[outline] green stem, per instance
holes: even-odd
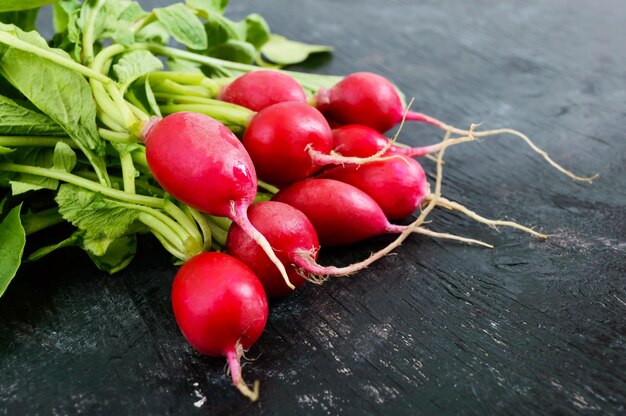
[[[102,74],[63,56],[46,49],[30,44],[10,35],[9,33],[0,31],[0,42],[8,46],[33,54],[67,68],[83,75],[89,78],[95,79],[105,84],[113,83],[113,80]]]
[[[75,141],[69,138],[49,136],[0,136],[0,146],[11,147],[54,147],[58,142],[62,142],[73,148],[77,148]]]
[[[79,186],[84,188],[124,202],[143,205],[155,208],[162,208],[164,203],[163,199],[133,194],[129,194],[125,192],[111,188],[73,174],[62,171],[58,171],[34,166],[6,163],[0,164],[0,171],[6,171],[31,174],[44,177],[55,179]]]
[[[110,130],[103,128],[99,128],[98,130],[101,137],[108,141],[113,143],[117,143],[130,144],[138,142],[137,138],[127,133],[118,132]]]
[[[184,253],[184,248],[182,247],[182,243],[176,233],[164,226],[162,222],[150,214],[143,212],[138,215],[138,220],[150,228],[153,233],[167,250],[176,257],[182,260],[186,260],[187,259]]]
[[[230,108],[223,106],[207,104],[172,104],[170,105],[164,105],[160,106],[161,111],[166,114],[170,114],[183,111],[195,112],[207,115],[216,119],[221,122],[228,124],[234,124],[245,128],[249,123],[251,115],[255,113],[249,110],[246,112],[233,112]]]
[[[163,210],[178,222],[182,228],[184,228],[189,235],[193,238],[198,241],[203,241],[202,236],[194,223],[176,204],[171,201],[166,200],[163,207]]]
[[[174,58],[180,58],[205,65],[222,70],[232,70],[246,73],[257,70],[266,69],[286,73],[294,78],[305,88],[315,93],[320,87],[330,87],[342,79],[342,77],[315,74],[311,74],[293,71],[269,69],[251,65],[228,61],[202,55],[187,51],[165,46],[153,44],[140,44],[138,43],[132,46],[137,49],[148,49],[157,54]]]
[[[202,231],[205,250],[210,248],[212,240],[212,234],[210,226],[204,214],[197,210],[186,205],[184,207],[192,216]]]
[[[207,223],[211,229],[212,239],[216,242],[221,246],[225,246],[227,238],[227,232],[216,223],[214,219],[219,217],[217,217],[207,216]]]
[[[91,63],[94,57],[94,49],[93,49],[95,41],[94,31],[96,23],[97,18],[100,10],[103,4],[101,0],[92,0],[93,6],[86,9],[90,11],[88,12],[86,21],[84,25],[83,32],[83,59],[87,64]]]
[[[120,161],[121,163],[124,191],[131,194],[136,194],[135,183],[135,174],[136,172],[130,152],[125,151],[120,153]]]

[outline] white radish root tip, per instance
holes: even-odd
[[[253,402],[259,399],[259,394],[260,382],[256,379],[254,383],[252,389],[250,389],[241,376],[241,366],[240,361],[244,351],[242,346],[238,340],[234,349],[226,352],[226,357],[234,386],[245,396],[249,398]]]

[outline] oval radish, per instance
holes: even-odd
[[[412,214],[420,205],[428,193],[428,185],[425,172],[420,164],[413,159],[400,155],[362,165],[349,165],[333,167],[319,174],[315,178],[332,179],[347,183],[363,191],[375,201],[389,220],[396,220],[405,218]]]
[[[303,212],[312,223],[318,235],[319,241],[322,246],[334,246],[351,244],[368,238],[384,234],[400,234],[411,227],[391,224],[380,207],[369,195],[352,185],[331,179],[317,179],[313,178],[297,182],[283,189],[274,196],[273,200],[285,203],[294,207]],[[485,243],[430,231],[417,226],[414,232],[435,237],[448,238],[485,245]]]
[[[254,199],[257,189],[257,179],[254,167],[247,152],[234,134],[220,122],[206,115],[190,112],[179,112],[154,121],[145,128],[143,139],[145,143],[147,162],[154,177],[164,190],[175,198],[192,207],[211,215],[228,217],[243,228],[252,238],[260,244],[279,269],[288,286],[291,285],[284,267],[265,238],[252,225],[247,216],[247,209]]]
[[[277,71],[263,70],[258,70],[247,73],[237,78],[221,90],[218,97],[221,100],[242,106],[257,112],[269,106],[277,103],[294,101],[307,103],[307,97],[305,91],[295,79],[288,75]]]
[[[201,353],[213,357],[223,356],[227,359],[234,385],[245,395],[254,401],[258,398],[258,381],[252,390],[248,387],[241,376],[240,360],[243,352],[256,342],[264,330],[268,315],[268,304],[262,285],[250,269],[234,257],[219,252],[205,252],[193,257],[180,268],[175,277],[172,287],[172,305],[175,318],[184,336],[193,347]]]
[[[316,232],[312,224],[302,212],[286,204],[273,201],[265,201],[251,205],[248,211],[248,215],[251,222],[268,240],[271,245],[276,251],[278,257],[287,268],[289,279],[296,288],[300,287],[306,281],[296,268],[292,267],[297,251],[309,251],[315,260],[320,248]],[[237,225],[233,224],[229,229],[225,247],[227,252],[240,260],[252,269],[261,282],[268,297],[273,298],[284,296],[294,290],[286,286],[278,270],[257,243],[253,240]]]

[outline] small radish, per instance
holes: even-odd
[[[327,117],[340,124],[359,124],[368,126],[380,132],[387,131],[403,120],[423,122],[455,134],[467,135],[470,131],[456,128],[425,114],[411,111],[406,111],[395,87],[389,80],[377,74],[366,72],[357,72],[347,76],[329,89],[320,89],[315,98],[317,108]],[[524,140],[532,150],[540,155],[553,167],[574,180],[591,182],[598,176],[586,177],[578,176],[553,161],[547,153],[539,148],[524,134],[512,129],[498,129],[493,130],[473,132],[474,137],[484,137],[501,134],[510,134]]]
[[[320,248],[316,232],[312,224],[302,212],[284,203],[272,201],[267,201],[252,204],[247,212],[251,222],[267,239],[276,252],[280,260],[287,266],[289,278],[293,285],[297,288],[306,282],[298,270],[290,265],[296,262],[295,255],[300,250],[310,252],[315,259]],[[286,286],[277,268],[255,242],[237,225],[233,224],[229,229],[225,247],[227,252],[240,260],[252,269],[263,285],[268,298],[277,298],[291,293],[292,289]]]
[[[429,189],[425,173],[421,165],[413,159],[400,155],[393,157],[387,158],[362,165],[349,165],[333,167],[320,173],[315,178],[332,179],[347,183],[360,189],[372,198],[380,207],[388,220],[397,220],[405,218],[412,214],[421,204]]]
[[[295,79],[288,75],[277,71],[263,70],[258,70],[247,73],[237,78],[231,83],[222,88],[218,96],[220,100],[236,104],[257,112],[271,105],[282,102],[295,101],[307,103],[307,97],[305,91]]]
[[[368,238],[384,234],[399,234],[407,230],[408,226],[391,224],[378,204],[369,195],[352,185],[331,179],[317,179],[313,178],[297,182],[281,190],[273,197],[274,201],[282,202],[292,206],[303,212],[314,226],[322,246],[334,246],[351,244]],[[414,231],[418,233],[436,237],[449,238],[489,246],[484,243],[450,235],[437,233],[418,227]]]
[[[255,343],[264,330],[268,316],[268,302],[261,283],[250,269],[240,261],[231,256],[216,252],[204,252],[193,257],[180,268],[175,277],[172,288],[172,305],[175,318],[181,331],[190,344],[200,353],[213,357],[226,357],[234,385],[247,397],[254,401],[258,399],[258,380],[252,390],[242,379],[240,362],[243,352]]]
[[[322,114],[315,108],[305,103],[297,102],[284,102],[267,107],[256,114],[251,120],[244,134],[242,142],[254,163],[259,178],[274,185],[285,185],[308,177],[320,170],[322,166],[330,164],[353,163],[364,163],[376,159],[378,155],[367,158],[343,157],[339,155],[331,155],[333,144],[332,132],[328,123]]]
[[[192,207],[211,215],[228,217],[244,229],[264,250],[279,269],[288,286],[292,286],[288,279],[286,270],[267,241],[250,222],[247,216],[247,209],[254,199],[257,191],[257,179],[254,167],[247,152],[234,134],[222,124],[210,117],[202,114],[190,112],[182,112],[169,115],[162,119],[155,120],[145,128],[143,137],[146,147],[146,158],[153,176],[163,189],[175,198]]]
[[[344,156],[360,157],[365,158],[373,155],[386,148],[385,156],[398,154],[410,157],[419,157],[437,152],[441,149],[443,143],[438,143],[433,145],[420,147],[400,147],[393,144],[389,145],[389,139],[375,129],[367,126],[355,124],[351,124],[337,127],[332,130],[334,151]]]

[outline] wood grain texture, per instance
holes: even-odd
[[[234,0],[229,11],[234,19],[256,10],[266,17],[275,32],[308,42],[336,45],[334,57],[309,70],[339,75],[363,69],[385,74],[416,100],[413,107],[461,127],[482,121],[481,129],[506,126],[524,131],[561,163],[582,174],[601,173],[594,185],[576,184],[554,171],[520,142],[504,135],[448,150],[443,193],[487,216],[513,219],[555,236],[544,243],[515,231],[496,232],[455,214],[436,210],[431,228],[487,240],[497,248],[488,250],[418,237],[409,239],[398,251],[353,278],[335,279],[322,286],[309,286],[272,305],[267,331],[248,354],[256,359],[243,368],[246,380],[261,380],[261,400],[251,405],[233,388],[224,373],[224,360],[202,357],[187,345],[177,328],[170,309],[170,284],[176,270],[156,241],[142,238],[137,260],[125,271],[111,278],[95,269],[83,253],[67,250],[23,267],[0,303],[0,414],[284,415],[288,414],[501,415],[617,415],[626,413],[626,238],[626,141],[623,128],[626,114],[626,49],[623,45],[626,8],[620,0],[488,1],[427,1],[319,0],[314,2],[279,0],[252,3]],[[323,253],[324,264],[348,264],[391,241],[388,237]],[[411,144],[428,144],[442,136],[430,127],[408,125],[399,140]],[[141,1],[146,7],[169,2]],[[433,163],[423,162],[432,179]]]

